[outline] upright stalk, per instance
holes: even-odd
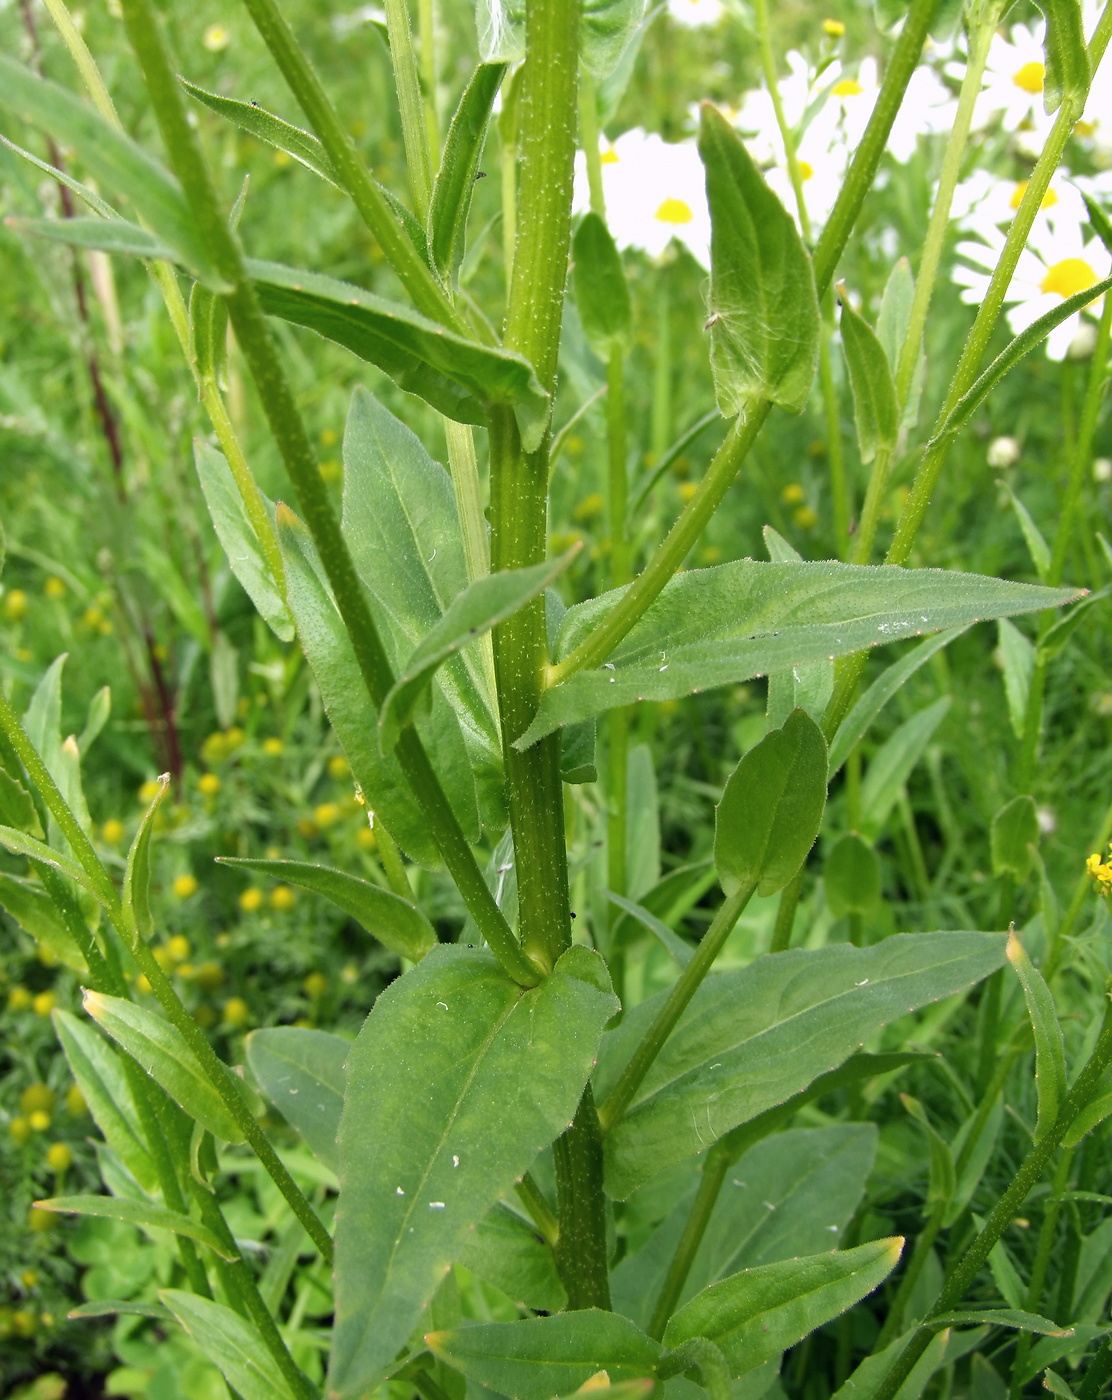
[[[407,0],[384,0],[390,53],[402,121],[403,142],[415,212],[422,225],[427,221],[432,189],[432,170],[425,113],[422,101],[417,61],[413,46]]]
[[[1052,1200],[1047,1205],[1040,1231],[1024,1304],[1026,1310],[1035,1311],[1041,1304],[1052,1252],[1056,1241],[1058,1223],[1062,1208],[1061,1194],[1066,1190],[1074,1156],[1074,1149],[1067,1149],[1062,1154],[1055,1172],[1051,1189]],[[1023,1387],[1023,1375],[1033,1340],[1030,1333],[1022,1332],[1018,1338],[1012,1369],[1009,1392],[1010,1400],[1019,1400]]]

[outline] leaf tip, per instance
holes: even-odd
[[[1026,954],[1022,944],[1016,934],[1013,926],[1008,929],[1006,952],[1009,961],[1014,965],[1018,965],[1026,960]]]

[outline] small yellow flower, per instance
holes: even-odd
[[[102,610],[94,605],[87,608],[82,616],[82,623],[91,630],[98,630],[105,619]]]
[[[213,773],[203,773],[198,781],[198,788],[201,793],[206,796],[215,796],[220,790],[221,785],[219,777]]]
[[[7,1002],[8,1010],[14,1012],[23,1012],[30,1008],[32,1000],[32,995],[28,989],[21,985],[17,985],[9,991]]]
[[[65,596],[67,591],[65,583],[59,578],[55,576],[49,576],[44,583],[44,593],[47,598],[58,600]]]
[[[373,851],[377,845],[377,839],[373,829],[369,826],[365,826],[360,828],[357,835],[357,844],[363,849]]]
[[[327,990],[328,984],[326,976],[319,972],[312,972],[304,979],[303,990],[312,1000],[317,1000],[324,995]]]
[[[36,1320],[34,1315],[29,1309],[19,1309],[12,1313],[12,1328],[16,1335],[28,1339],[34,1335],[36,1328]],[[33,1218],[29,1221],[32,1229],[48,1230],[53,1221],[48,1219],[47,1223],[37,1225]],[[38,1214],[49,1217],[50,1213],[43,1211]]]
[[[237,726],[233,726],[224,732],[224,740],[225,746],[229,752],[242,745],[246,736],[244,730]]]
[[[328,760],[328,771],[331,777],[338,780],[346,778],[350,771],[350,766],[347,759],[342,755],[335,755]]]
[[[28,604],[27,593],[19,589],[12,589],[6,594],[4,608],[6,618],[11,621],[19,621],[26,615]]]
[[[223,983],[224,975],[222,967],[214,961],[205,961],[197,968],[196,975],[197,985],[204,991],[209,992],[217,990]]]
[[[32,1129],[28,1118],[20,1115],[12,1118],[8,1127],[9,1134],[16,1143],[21,1145],[27,1142],[31,1135]]]
[[[56,1097],[53,1091],[45,1084],[32,1084],[23,1090],[20,1097],[20,1108],[22,1113],[29,1115],[37,1111],[45,1111],[48,1115],[52,1113],[56,1102]]]
[[[282,740],[276,737],[270,737],[263,741],[262,747],[263,753],[270,757],[275,757],[280,756],[283,752],[284,746]]]
[[[140,974],[136,980],[136,986],[139,991],[144,994],[150,994],[152,989],[150,981],[145,974]]]
[[[283,912],[292,909],[296,901],[296,893],[289,885],[277,885],[270,895],[270,906],[277,911]]]
[[[220,24],[212,24],[205,29],[202,41],[205,48],[211,52],[220,52],[228,46],[231,40],[231,35],[227,28]]]
[[[152,779],[143,783],[139,789],[138,794],[139,801],[144,805],[149,805],[159,793],[161,785],[157,781]]]
[[[174,961],[167,947],[164,946],[153,949],[153,956],[161,969],[165,972],[169,972],[173,969]]]
[[[175,897],[181,900],[189,899],[197,892],[198,884],[196,877],[191,874],[187,873],[174,878],[172,889]]]
[[[264,901],[264,896],[262,891],[256,887],[249,887],[240,895],[238,903],[242,911],[249,913],[254,912],[261,908]]]
[[[573,513],[576,520],[582,522],[586,522],[599,515],[605,509],[605,500],[601,492],[592,492],[582,499],[575,508]]]
[[[65,1142],[55,1142],[47,1149],[46,1156],[47,1165],[57,1174],[61,1174],[70,1168],[73,1162],[73,1156],[70,1148]]]
[[[1086,865],[1086,870],[1088,874],[1096,883],[1098,895],[1106,898],[1112,890],[1112,859],[1108,862],[1103,862],[1098,854],[1094,853],[1087,858]]]
[[[44,1132],[49,1128],[51,1121],[51,1115],[44,1110],[40,1109],[31,1113],[28,1117],[28,1121],[31,1129],[36,1132]]]
[[[829,36],[835,38],[842,37],[845,33],[846,25],[842,22],[832,18],[823,19],[822,26],[823,31]]]
[[[38,1287],[39,1281],[39,1275],[36,1269],[26,1269],[20,1275],[20,1282],[25,1289],[32,1290]]]
[[[112,846],[119,845],[124,838],[125,830],[123,823],[114,817],[103,824],[101,835],[105,844]]]
[[[43,1233],[51,1230],[55,1222],[55,1216],[50,1212],[32,1205],[28,1214],[28,1226],[33,1232]],[[19,1315],[13,1314],[13,1323]]]
[[[691,501],[698,492],[698,483],[690,481],[681,482],[678,489],[681,500],[683,500],[685,504]]]
[[[805,493],[803,487],[797,483],[790,483],[783,488],[780,494],[781,501],[786,505],[797,505],[803,503],[805,499]]]
[[[818,523],[818,514],[812,507],[804,505],[795,510],[793,514],[794,523],[801,529],[812,530]]]
[[[863,91],[861,84],[855,79],[851,77],[843,79],[835,84],[831,90],[835,97],[849,97],[861,95]]]
[[[335,824],[340,818],[342,814],[338,804],[329,802],[317,806],[314,812],[314,820],[317,826],[323,829]]]
[[[188,959],[191,953],[191,945],[188,938],[182,935],[175,935],[167,941],[166,948],[171,958],[176,962],[183,962]]]
[[[73,1116],[79,1116],[87,1113],[87,1104],[81,1089],[74,1083],[66,1092],[65,1099],[67,1109]]]
[[[42,1018],[49,1018],[56,1004],[56,996],[52,990],[47,990],[38,994],[33,998],[32,1007],[34,1014]]]
[[[235,1028],[239,1028],[247,1024],[250,1017],[250,1012],[247,1004],[241,997],[233,997],[224,1003],[223,1014],[225,1023]]]

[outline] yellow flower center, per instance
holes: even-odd
[[[1012,80],[1015,86],[1030,94],[1037,94],[1043,92],[1045,75],[1045,68],[1043,62],[1031,61],[1020,67],[1014,74]]]
[[[660,204],[653,217],[662,222],[676,225],[687,224],[693,221],[693,213],[689,205],[683,200],[673,197],[668,197]]]
[[[1015,186],[1009,202],[1012,210],[1018,210],[1027,190],[1028,181],[1020,181]],[[1054,207],[1059,201],[1059,197],[1054,189],[1050,188],[1043,197],[1040,208],[1044,210]]]
[[[608,149],[601,154],[600,159],[600,164],[604,165],[619,162],[619,158],[613,149]]]
[[[858,80],[851,78],[840,80],[832,89],[834,95],[841,98],[862,95],[863,89]]]
[[[1084,291],[1098,281],[1096,273],[1083,258],[1067,258],[1056,263],[1049,268],[1046,275],[1040,284],[1040,290],[1045,293],[1056,293],[1064,299]]]
[[[825,33],[832,37],[842,37],[845,33],[845,24],[839,20],[828,18],[823,20],[822,24],[822,28]]]
[[[799,160],[798,165],[800,176],[803,181],[807,181],[813,178],[814,174],[814,169],[808,161]]]

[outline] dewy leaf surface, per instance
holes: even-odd
[[[620,1200],[671,1164],[704,1150],[730,1129],[789,1098],[858,1049],[869,1035],[900,1015],[970,987],[1004,963],[1006,935],[973,931],[895,935],[865,950],[841,944],[815,950],[797,950],[761,957],[744,969],[713,974],[702,984],[644,1081],[632,1107],[606,1138],[606,1186],[610,1195]],[[603,1041],[595,1090],[603,1099],[625,1066],[666,992],[637,1005]]]
[[[854,566],[837,562],[772,562],[741,560],[703,570],[690,570],[674,577],[601,668],[578,672],[545,691],[535,721],[515,745],[522,749],[557,728],[641,699],[666,700],[946,628],[1063,605],[1081,596],[1077,589],[1056,589],[936,569],[906,570],[891,566]],[[555,660],[565,659],[618,600],[617,590],[569,609],[561,622]]]
[[[592,1308],[549,1317],[468,1327],[453,1331],[432,1333],[425,1339],[434,1353],[468,1377],[512,1400],[549,1400],[552,1396],[571,1393],[600,1371],[605,1371],[613,1383],[652,1375],[662,1347],[623,1316]]]
[[[347,1060],[347,1092],[340,1130],[340,1191],[336,1235],[336,1317],[329,1387],[340,1399],[356,1396],[378,1383],[451,1266],[467,1234],[571,1120],[594,1060],[603,1026],[617,1008],[601,959],[584,948],[570,948],[541,986],[525,992],[508,978],[489,951],[443,944],[380,995]]]
[[[707,1337],[723,1352],[735,1377],[757,1367],[843,1312],[878,1286],[897,1263],[903,1242],[900,1238],[881,1239],[855,1248],[784,1261],[747,1270],[710,1286],[673,1315],[664,1334],[665,1345],[674,1348],[697,1337]]]
[[[264,1094],[298,1132],[315,1155],[337,1173],[339,1164],[337,1140],[345,1086],[345,1062],[352,1043],[329,1033],[305,1027],[284,1026],[257,1030],[246,1038],[246,1062]]]

